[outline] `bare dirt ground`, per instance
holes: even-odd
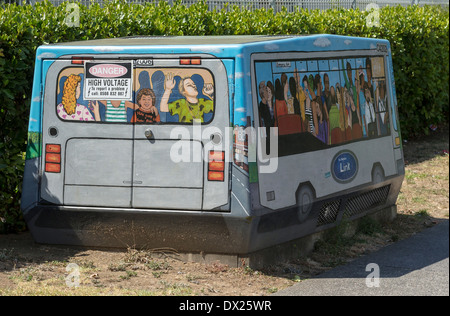
[[[184,262],[178,259],[176,253],[159,251],[145,251],[133,249],[115,251],[44,245],[35,244],[29,233],[0,235],[0,295],[151,295],[226,296],[237,295],[260,296],[269,295],[303,280],[397,241],[408,237],[441,221],[449,218],[449,142],[448,126],[440,127],[428,136],[404,142],[404,150],[406,165],[405,178],[398,201],[398,217],[391,223],[382,225],[369,220],[361,226],[354,236],[347,236],[338,233],[332,240],[316,242],[315,251],[302,259],[278,264],[259,271],[253,270],[246,266],[231,268],[218,262],[211,264]]]

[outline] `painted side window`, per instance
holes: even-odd
[[[280,152],[295,153],[289,143],[300,141],[303,145],[302,151],[319,150],[331,145],[383,136],[390,135],[390,130],[384,57],[349,57],[351,58],[266,61],[255,61],[255,73],[258,95],[259,127],[278,127],[278,135],[285,138],[286,142],[281,141],[280,145],[287,144],[286,150],[280,147]]]

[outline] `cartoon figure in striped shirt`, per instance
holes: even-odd
[[[134,110],[139,107],[133,103],[129,101],[111,100],[107,100],[105,101],[99,101],[105,105],[105,117],[104,121],[108,122],[127,123],[127,108],[130,108]],[[96,113],[99,109],[98,101],[90,101],[90,107],[94,112],[96,117],[101,115]]]

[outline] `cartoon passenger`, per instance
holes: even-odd
[[[96,101],[89,101],[89,105],[95,115],[95,113],[100,107],[99,103],[105,107],[105,114],[104,121],[108,122],[127,123],[127,108],[130,108],[134,110],[139,107],[133,103],[129,101],[111,100],[100,101],[94,100]]]
[[[352,68],[350,62],[347,62],[346,67],[346,71],[343,71],[343,74],[345,82],[345,87],[348,95],[347,99],[350,116],[352,135],[352,139],[357,139],[362,137],[362,126],[361,122],[360,109],[358,100],[359,98],[357,90],[357,84],[359,84],[359,79],[356,70],[355,73],[355,83],[351,80],[353,79],[352,74]]]
[[[305,109],[306,95],[302,86],[301,82],[300,75],[297,69],[295,67],[294,73],[294,77],[297,89],[297,98],[299,102],[300,108],[300,113],[302,121],[303,129],[308,129],[306,128],[307,124],[305,114]]]
[[[348,100],[353,103],[354,103],[352,106],[357,103],[356,98],[357,98],[356,87],[352,80],[353,79],[352,74],[352,68],[350,62],[346,62],[346,71],[343,71],[343,75],[345,82],[345,86],[347,89],[349,96],[350,94],[351,99]],[[342,62],[344,62],[343,59]]]
[[[359,106],[361,122],[362,131],[362,135],[363,137],[367,137],[367,133],[366,124],[364,123],[365,115],[365,101],[366,103],[365,96],[364,87],[366,83],[364,79],[364,74],[362,66],[361,65],[358,71],[359,75],[359,80],[355,81],[357,82],[357,84],[358,106]]]
[[[305,118],[307,125],[307,131],[308,131],[315,135],[314,121],[313,118],[313,110],[311,106],[311,96],[309,84],[308,77],[305,75],[302,80],[303,80],[303,83],[305,95]]]
[[[81,78],[79,75],[71,74],[64,82],[62,99],[61,103],[57,105],[57,112],[59,117],[65,120],[90,121],[101,121],[100,117],[98,107],[93,107],[95,118],[94,117],[86,106],[76,103],[81,94]]]
[[[278,125],[278,118],[289,113],[288,111],[288,107],[285,96],[287,96],[287,92],[288,86],[286,85],[287,79],[287,75],[284,73],[282,73],[281,77],[281,81],[280,79],[276,79],[275,82],[275,112],[274,110],[276,120],[277,122],[277,127]]]
[[[330,87],[330,79],[327,73],[326,72],[323,76],[323,86],[324,90],[322,92],[322,96],[324,97],[326,106],[327,108],[327,110],[328,114],[330,110],[332,105],[332,101]]]
[[[273,126],[273,119],[269,106],[269,94],[268,88],[265,83],[264,81],[261,81],[259,85],[259,93],[261,100],[259,104],[259,113],[261,122],[260,126],[262,126],[266,127],[266,129]]]
[[[155,93],[151,89],[147,88],[142,88],[138,93],[136,99],[137,104],[139,105],[139,109],[136,110],[130,122],[145,123],[155,123],[160,122],[160,117],[157,108],[155,107],[156,99]]]
[[[259,104],[259,108],[260,124],[261,127],[265,127],[266,143],[266,154],[270,154],[270,127],[272,127],[274,123],[271,109],[272,105],[272,100],[268,100],[272,98],[271,90],[266,85],[264,81],[261,81],[259,85],[259,93],[261,100]]]
[[[319,139],[326,144],[328,143],[328,135],[329,137],[328,131],[329,123],[328,114],[326,111],[326,107],[324,104],[324,100],[321,95],[322,89],[321,79],[318,73],[314,78],[314,89],[316,92],[316,97],[311,103],[313,111],[313,117],[315,129],[314,135]]]
[[[341,127],[340,118],[340,110],[339,106],[340,106],[337,100],[336,92],[334,86],[331,86],[330,91],[330,95],[329,97],[331,105],[329,112],[329,122],[330,140],[330,144],[334,144],[342,142],[341,141],[341,130],[340,125]]]
[[[315,112],[316,117],[315,118],[316,132],[316,136],[323,142],[327,144],[329,139],[329,117],[326,105],[325,97],[322,93],[322,81],[320,75],[316,74],[314,78],[314,89],[316,93],[315,105],[317,110]]]
[[[165,78],[165,89],[161,100],[160,109],[161,112],[168,112],[172,115],[178,114],[179,118],[179,122],[193,122],[194,118],[204,123],[204,114],[209,113],[213,111],[213,97],[214,89],[213,84],[205,84],[203,88],[202,93],[210,99],[198,98],[198,92],[197,87],[191,77],[186,77],[181,79],[178,87],[179,91],[184,97],[184,99],[179,99],[170,103],[168,101],[172,91],[176,84],[173,73],[168,73]]]
[[[337,106],[339,109],[339,124],[341,131],[340,143],[341,142],[348,140],[347,137],[348,115],[347,110],[345,104],[344,88],[337,82],[336,85],[336,98]]]
[[[386,85],[385,81],[380,81],[376,90],[376,96],[378,100],[377,103],[377,113],[378,117],[379,131],[380,135],[387,135],[389,132],[389,123],[387,107],[386,89]]]
[[[371,98],[374,99],[374,86],[372,76],[372,65],[371,60],[370,58],[366,58],[366,67],[367,81],[368,87],[371,94]]]
[[[289,90],[291,94],[292,98],[291,99],[292,101],[293,113],[298,115],[301,116],[300,103],[298,96],[299,95],[297,91],[297,83],[294,77],[290,77],[289,80]]]
[[[271,81],[268,81],[266,87],[267,85],[267,100],[271,118],[272,120],[272,125],[270,126],[274,126],[274,105],[273,107],[274,101],[274,87]]]
[[[363,88],[365,96],[365,114],[363,118],[368,137],[376,137],[377,135],[377,129],[376,116],[375,114],[373,101],[368,83],[366,82],[365,81]]]
[[[350,95],[346,86],[342,86],[343,99],[343,104],[345,107],[345,137],[347,141],[351,140],[353,139],[352,134],[352,127],[353,123],[352,118],[352,111],[351,106],[353,102],[352,103],[352,98]]]

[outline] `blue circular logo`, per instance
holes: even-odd
[[[358,162],[355,156],[352,152],[348,151],[342,151],[337,154],[333,159],[331,168],[334,179],[339,182],[350,182],[356,175],[358,171]]]

